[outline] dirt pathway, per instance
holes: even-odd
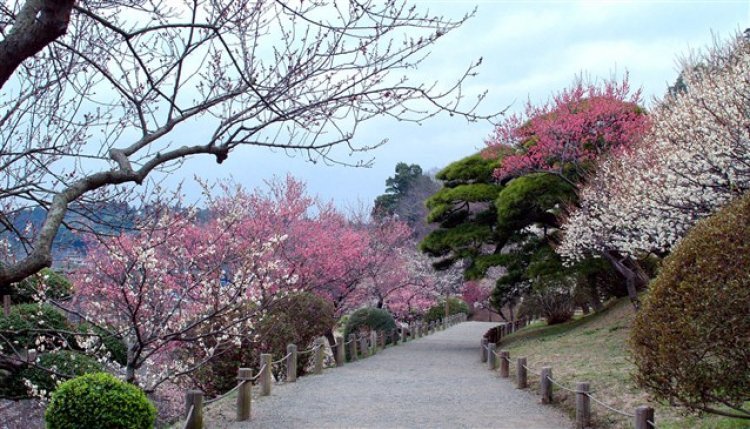
[[[328,369],[322,375],[302,377],[297,382],[276,386],[271,396],[256,399],[253,404],[252,421],[242,423],[230,422],[235,407],[231,397],[220,408],[207,411],[207,427],[244,428],[460,428],[556,429],[573,427],[571,421],[553,408],[540,405],[537,397],[528,392],[515,389],[511,381],[500,379],[479,362],[478,343],[483,333],[495,323],[465,322],[430,336],[382,351],[375,356],[336,368]]]

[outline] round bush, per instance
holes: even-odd
[[[45,413],[45,420],[49,429],[106,429],[148,429],[153,428],[156,415],[156,409],[141,390],[134,386],[121,381],[109,374],[100,372],[81,376],[70,380],[60,385],[54,393]]]
[[[45,298],[56,300],[67,297],[72,293],[72,284],[65,276],[48,268],[44,268],[38,273],[33,275],[14,285],[13,296],[14,303],[30,303],[35,302],[34,296],[38,293],[42,281],[46,287]]]
[[[391,331],[397,328],[396,324],[391,314],[386,309],[372,308],[362,308],[351,314],[344,330],[344,338],[348,339],[349,334],[367,333],[371,331]]]
[[[442,320],[445,315],[445,301],[443,300],[436,305],[429,308],[425,314],[424,318],[427,323]],[[463,313],[468,316],[470,314],[470,310],[468,304],[459,298],[449,297],[448,300],[449,310],[449,314],[452,315]]]
[[[630,342],[635,363],[637,367],[636,381],[660,399],[677,403],[692,409],[712,412],[717,410],[716,403],[734,404],[748,416],[747,401],[750,401],[750,372],[747,367],[750,360],[750,292],[750,193],[695,226],[664,261],[659,274],[653,282],[634,323]],[[725,407],[724,412],[739,413]]]

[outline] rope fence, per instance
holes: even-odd
[[[647,406],[638,406],[633,414],[617,408],[593,396],[589,382],[577,382],[575,388],[571,388],[562,384],[553,378],[551,367],[543,367],[540,371],[536,371],[528,365],[525,357],[518,357],[515,362],[515,380],[518,388],[523,389],[528,388],[528,373],[539,378],[539,389],[543,404],[551,404],[553,400],[553,386],[575,395],[576,421],[576,429],[584,429],[591,426],[591,402],[595,403],[608,411],[632,420],[635,429],[656,429],[654,414],[654,408]],[[512,362],[508,350],[497,350],[497,344],[489,342],[488,338],[482,338],[480,345],[481,362],[487,363],[488,369],[495,371],[499,366],[499,374],[501,378],[509,378]],[[495,338],[500,339],[516,331],[519,327],[528,325],[528,319],[500,326],[496,333]]]
[[[204,400],[204,393],[199,390],[190,390],[186,392],[185,411],[185,422],[181,429],[204,429],[203,417],[204,406],[220,401],[237,392],[237,421],[247,421],[251,419],[252,387],[256,381],[260,386],[260,396],[267,396],[271,394],[274,365],[286,365],[286,382],[296,382],[298,357],[310,354],[313,362],[312,374],[322,374],[324,363],[326,357],[324,339],[319,338],[311,348],[298,352],[296,344],[288,344],[287,354],[274,361],[271,354],[260,354],[260,368],[255,376],[252,369],[239,367],[236,386],[221,395],[209,400]],[[377,351],[385,349],[388,344],[395,346],[400,342],[406,343],[466,321],[464,313],[447,317],[438,322],[425,323],[420,321],[410,323],[408,327],[404,326],[389,332],[379,332],[371,331],[369,336],[358,336],[351,334],[346,342],[341,336],[336,336],[331,348],[336,366],[342,366],[346,360],[346,350],[348,346],[349,362],[375,355]]]

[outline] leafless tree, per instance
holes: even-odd
[[[0,182],[0,222],[4,239],[23,242],[27,251],[3,256],[0,268],[0,294],[7,293],[10,285],[52,264],[51,247],[55,236],[75,202],[104,201],[144,183],[153,171],[173,171],[187,156],[209,154],[220,164],[237,146],[248,145],[301,153],[312,161],[338,162],[341,149],[357,154],[379,144],[355,145],[351,140],[361,122],[387,115],[397,120],[420,122],[444,111],[472,120],[491,120],[495,115],[478,115],[475,108],[484,96],[466,97],[461,88],[482,60],[474,62],[450,84],[415,82],[406,75],[422,63],[434,42],[463,24],[471,14],[456,20],[433,15],[399,0],[293,0],[7,0],[0,5]],[[37,231],[20,231],[13,218],[26,209],[40,207],[47,215]],[[191,127],[188,139],[174,135],[187,127]],[[354,165],[368,165],[362,159]]]

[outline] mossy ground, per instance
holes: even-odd
[[[515,357],[527,357],[528,367],[537,372],[546,365],[552,368],[553,378],[564,385],[573,388],[577,381],[590,381],[592,396],[613,407],[631,413],[640,405],[647,404],[654,406],[658,428],[677,429],[689,428],[704,429],[731,429],[750,428],[750,422],[710,415],[683,415],[680,409],[656,402],[648,394],[637,387],[631,379],[634,366],[630,360],[627,341],[634,316],[634,311],[627,298],[611,302],[602,312],[581,317],[564,324],[549,326],[540,323],[534,324],[506,338],[498,348],[509,351],[511,356],[511,381],[515,375]],[[617,415],[592,402],[592,415],[596,427],[613,429],[632,428],[631,419]],[[573,394],[554,388],[554,402],[572,415],[574,411],[575,403]],[[539,376],[529,373],[529,388],[538,391]]]

